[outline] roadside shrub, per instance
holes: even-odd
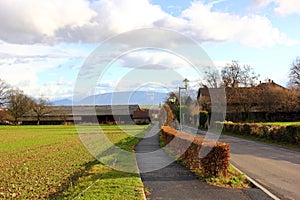
[[[209,141],[205,140],[201,137],[192,135],[184,132],[180,132],[168,126],[163,126],[161,130],[162,137],[165,143],[169,144],[167,149],[176,154],[185,166],[195,170],[202,169],[205,176],[208,177],[218,177],[222,175],[226,177],[229,165],[230,148],[228,144],[224,143]],[[202,153],[203,152],[208,152],[202,159],[200,156],[200,149]]]
[[[254,136],[263,137],[265,133],[265,129],[264,126],[263,126],[259,124],[253,124],[252,123],[251,128],[250,134]]]
[[[241,134],[240,124],[238,122],[237,124],[233,124],[232,127],[232,132],[236,134]]]
[[[284,142],[286,143],[300,145],[300,126],[298,125],[283,126],[277,125],[254,124],[242,123],[229,123],[225,122],[224,125],[224,131],[242,135],[249,135],[268,139],[279,142]]]
[[[242,127],[241,125],[242,131],[242,133],[246,135],[250,135],[251,131],[251,129],[250,125],[246,124],[245,123]]]
[[[287,126],[286,129],[287,139],[289,143],[296,144],[300,145],[300,126]]]

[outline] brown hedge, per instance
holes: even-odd
[[[279,142],[283,142],[291,144],[300,145],[300,126],[298,125],[283,126],[277,125],[256,124],[238,123],[234,123],[230,122],[232,123],[224,123],[224,127],[223,130],[227,132],[230,132],[235,134],[248,135],[265,138]]]
[[[220,175],[227,176],[227,173],[229,165],[230,149],[228,144],[219,142],[208,141],[203,138],[199,136],[195,136],[184,132],[180,132],[168,126],[163,126],[161,130],[162,138],[170,151],[178,156],[182,160],[184,165],[192,169],[201,169],[206,177],[219,177]],[[205,152],[209,152],[201,159],[199,155],[200,150]]]

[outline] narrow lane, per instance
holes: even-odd
[[[300,151],[277,146],[277,145],[266,144],[261,142],[252,141],[225,135],[222,134],[219,141],[225,142],[229,144],[231,149],[231,163],[252,178],[264,186],[270,191],[282,199],[300,199]],[[194,128],[184,126],[183,130],[187,132],[196,131]]]
[[[190,200],[219,200],[223,199],[230,200],[270,200],[271,198],[257,188],[244,189],[230,188],[224,188],[210,185],[195,177],[189,169],[176,162],[160,147],[159,140],[159,129],[154,126],[136,146],[137,162],[139,170],[144,173],[140,173],[141,178],[145,187],[152,192],[151,194],[147,194],[146,199],[160,200],[162,199],[167,200],[179,199]]]

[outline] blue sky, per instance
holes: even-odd
[[[251,65],[260,76],[260,80],[271,79],[284,86],[287,84],[290,64],[300,55],[300,30],[299,26],[300,14],[300,0],[248,0],[240,1],[218,0],[187,1],[171,0],[73,0],[71,5],[68,1],[56,0],[50,1],[28,0],[5,0],[0,2],[0,67],[1,71],[0,78],[12,85],[21,89],[26,93],[34,97],[42,95],[51,99],[68,98],[72,97],[78,74],[91,53],[105,41],[114,36],[142,28],[161,28],[177,32],[197,42],[212,60],[217,68],[219,69],[232,60],[237,60],[241,63]],[[130,90],[130,86],[137,88],[137,84],[144,85],[143,80],[129,84],[127,79],[128,87],[117,88],[129,72],[139,67],[142,63],[146,63],[144,68],[152,68],[156,65],[157,70],[174,70],[183,76],[189,76],[193,86],[197,85],[196,81],[198,77],[188,70],[187,63],[179,57],[175,57],[161,50],[151,51],[140,50],[136,52],[130,52],[114,61],[103,78],[99,77],[97,86],[96,93],[102,93],[119,90]],[[174,84],[174,88],[178,87],[180,79],[169,82]],[[146,35],[143,40],[151,37]],[[167,49],[168,45],[162,44]]]

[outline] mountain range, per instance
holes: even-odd
[[[126,105],[130,104],[149,105],[159,104],[165,102],[168,96],[168,93],[148,91],[136,91],[132,92],[130,91],[128,92],[117,92],[100,94],[89,96],[78,102],[74,102],[74,105]],[[64,99],[60,99],[52,101],[53,106],[71,106],[72,104],[72,99],[70,98],[66,98]]]

